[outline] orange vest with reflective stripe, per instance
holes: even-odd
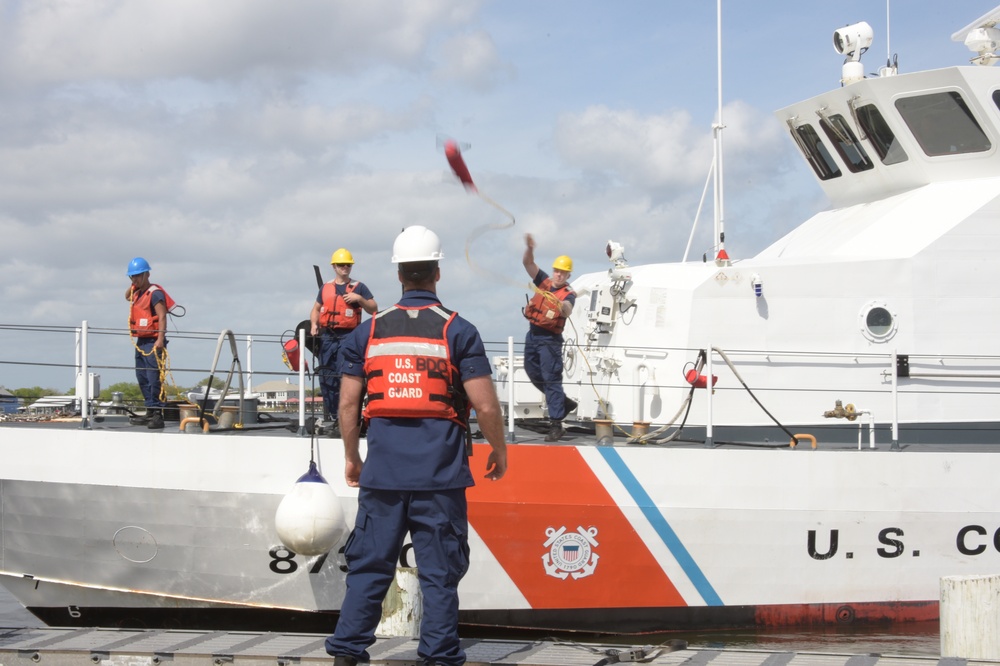
[[[524,311],[524,316],[532,323],[552,333],[561,334],[565,327],[566,319],[561,310],[561,304],[573,291],[568,283],[552,292],[552,278],[546,278],[539,286],[533,297],[527,305]],[[558,299],[558,303],[545,294],[550,292]]]
[[[137,297],[133,294],[130,312],[130,323],[131,335],[138,338],[157,337],[159,333],[159,317],[151,305],[152,294],[156,291],[162,291],[165,298],[165,307],[168,313],[174,307],[175,302],[163,288],[156,284],[151,284],[145,291]]]
[[[456,315],[439,305],[434,305],[412,308],[397,305],[377,314],[372,320],[364,367],[367,383],[367,405],[364,411],[365,418],[439,418],[452,420],[463,425],[454,397],[454,383],[458,373],[451,360],[447,340],[447,330]]]
[[[342,295],[338,293],[334,283],[327,283],[323,285],[322,296],[322,302],[319,319],[319,326],[338,329],[353,329],[360,323],[361,315],[360,308],[356,308],[348,304]],[[345,293],[351,293],[356,289],[358,282],[354,281],[346,286]]]

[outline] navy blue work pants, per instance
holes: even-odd
[[[160,400],[161,386],[160,374],[156,355],[153,351],[156,338],[136,338],[135,362],[137,382],[144,399],[144,403],[147,408],[161,408],[166,404]],[[165,352],[157,352],[161,355]]]
[[[333,656],[351,656],[363,662],[369,661],[368,647],[375,642],[374,633],[381,619],[383,600],[393,580],[406,533],[410,533],[423,603],[418,654],[424,660],[447,666],[458,666],[465,663],[466,656],[460,645],[458,626],[459,601],[457,588],[469,565],[467,501],[464,488],[438,491],[393,491],[362,488],[359,493],[359,506],[355,526],[344,549],[347,563],[346,592],[334,634],[326,640],[326,651]]]
[[[331,419],[337,419],[339,408],[340,384],[341,374],[340,370],[341,362],[339,350],[343,339],[351,331],[338,331],[327,329],[322,332],[320,339],[319,365],[317,369],[324,406],[324,412]]]
[[[560,336],[546,335],[530,330],[525,337],[524,368],[533,385],[544,394],[548,410],[548,415],[551,420],[562,420],[566,414],[566,398],[562,385],[563,360],[562,353],[563,340]]]

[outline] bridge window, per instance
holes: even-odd
[[[886,165],[891,165],[907,161],[908,157],[898,140],[875,105],[867,104],[856,109],[856,118],[861,130],[869,141],[881,160]]]
[[[804,153],[809,163],[821,180],[828,180],[842,175],[839,167],[813,127],[807,123],[793,128],[792,133],[793,139]]]
[[[872,169],[874,165],[850,128],[841,115],[823,116],[820,120],[820,125],[840,156],[846,164],[849,170],[856,173],[862,171]]]
[[[982,152],[991,149],[991,144],[960,94],[954,91],[899,98],[894,104],[921,147],[928,156],[938,156]]]

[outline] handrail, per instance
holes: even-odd
[[[767,407],[779,407],[778,417],[788,412],[780,408],[785,395],[819,393],[854,404],[857,412],[873,411],[882,447],[889,449],[889,426],[893,450],[907,439],[911,423],[925,416],[913,407],[941,392],[961,406],[965,395],[985,406],[992,395],[1000,395],[1000,355],[976,353],[894,353],[888,346],[846,351],[817,351],[786,349],[723,349],[729,356]],[[698,349],[647,344],[619,344],[582,347],[577,352],[592,360],[604,358],[616,361],[618,365],[594,363],[593,370],[578,372],[570,384],[578,383],[587,390],[597,381],[596,399],[579,412],[583,418],[606,417],[603,408],[618,401],[611,417],[617,422],[630,423],[636,420],[632,405],[643,420],[651,420],[643,410],[651,409],[647,393],[635,398],[638,390],[661,389],[667,405],[658,404],[654,427],[659,427],[674,408],[674,396],[688,395],[683,377],[660,369],[675,367],[678,358],[690,358]],[[128,334],[126,330],[90,326],[91,321],[75,327],[0,325],[6,350],[21,349],[14,336],[30,338],[43,334],[57,336],[71,344],[76,333],[78,358],[56,363],[51,355],[34,358],[0,353],[0,370],[6,365],[31,366],[79,375],[77,397],[84,399],[83,428],[92,420],[96,405],[89,374],[106,370],[134,372],[134,366],[115,363],[115,359],[123,360],[119,340]],[[510,338],[487,344],[488,353],[506,355],[507,372],[498,382],[506,382],[501,396],[508,404],[508,422],[525,415],[524,403],[534,399],[522,391],[528,383],[514,361],[523,351],[520,341]],[[727,374],[698,404],[689,426],[706,427],[705,399],[712,399],[711,435],[715,441],[732,421],[730,407],[732,392],[744,390],[736,383],[728,381],[728,373],[713,350],[713,373]],[[222,399],[226,399],[239,387],[240,420],[245,419],[247,379],[241,374],[247,361],[239,356],[239,347],[232,330],[214,334],[213,377],[218,374],[226,338],[233,358]],[[656,379],[630,372],[639,362],[656,367]],[[306,414],[306,382],[300,376],[300,428]],[[254,335],[253,343],[277,345],[279,336]],[[178,370],[187,373],[205,373],[204,364],[192,365]],[[978,408],[969,414],[981,420],[995,420]],[[863,372],[864,382],[852,382],[854,366]],[[175,336],[187,340],[196,339],[191,331],[180,331]],[[618,378],[615,372],[623,363],[629,371]],[[196,334],[206,347],[212,342],[206,335]],[[834,405],[821,404],[814,416]],[[612,391],[617,393],[611,401],[601,403]],[[289,391],[289,409],[295,393]],[[950,417],[940,409],[943,422]],[[206,399],[202,412],[208,418]],[[797,380],[784,382],[786,376]]]
[[[507,340],[508,366],[509,376],[507,396],[508,404],[508,442],[514,443],[515,439],[514,392],[513,372],[514,370],[514,339],[511,335]]]
[[[891,385],[892,420],[891,441],[890,450],[900,450],[899,441],[899,406],[898,401],[899,393],[898,352],[894,349],[891,354],[890,362],[890,366],[892,370]],[[874,439],[871,444],[874,446]]]
[[[236,426],[238,428],[243,426],[244,401],[245,389],[243,378],[242,367],[240,363],[234,333],[229,329],[225,329],[220,334],[218,339],[208,382],[199,412],[203,420],[216,369],[222,349],[223,342],[228,336],[232,357],[232,362],[223,389],[212,413],[218,420],[221,415],[223,402],[231,385],[234,369],[239,367],[238,379],[239,383],[239,414]]]
[[[908,374],[908,378],[915,379],[991,379],[1000,379],[1000,374],[972,373],[914,373],[912,372]]]
[[[305,356],[306,330],[303,328],[299,330],[299,339],[298,343],[301,355],[299,366],[299,403],[298,426],[297,434],[301,436],[306,435],[305,418]]]
[[[714,445],[713,416],[712,405],[713,407],[714,383],[710,381],[707,389],[705,390],[707,403],[706,422],[706,439],[705,444],[710,447]],[[710,378],[714,377],[713,364],[714,348],[710,343],[707,347],[706,364],[706,376]]]
[[[79,362],[79,368],[77,386],[80,386],[81,394],[80,398],[81,408],[81,428],[88,429],[91,427],[90,418],[90,393],[88,347],[88,320],[83,320],[82,324],[79,351],[80,355]]]

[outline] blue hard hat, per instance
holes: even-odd
[[[127,275],[129,277],[151,271],[149,264],[143,257],[137,257],[132,259],[128,266]]]

